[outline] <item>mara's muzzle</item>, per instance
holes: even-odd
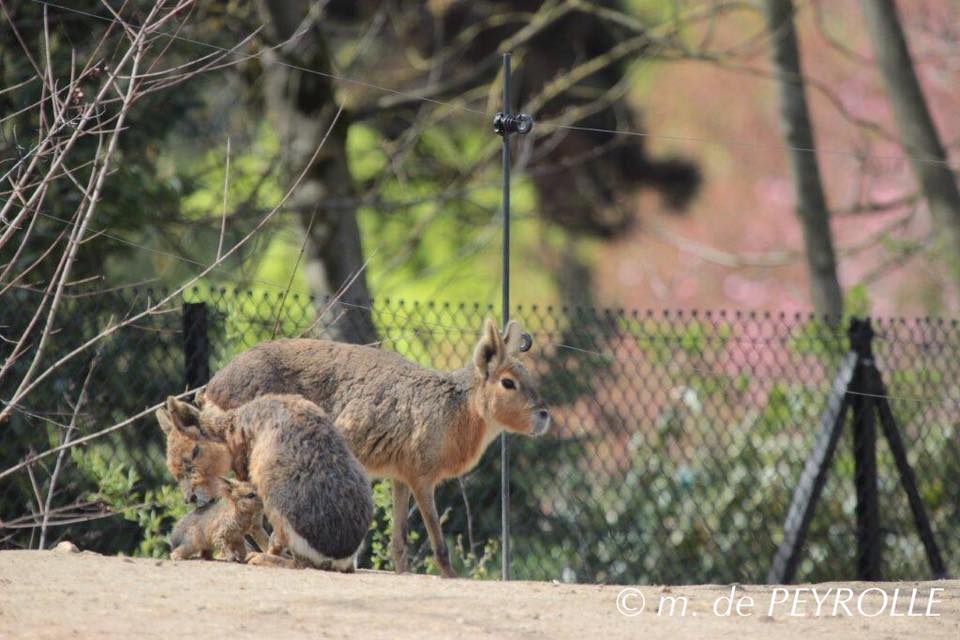
[[[217,496],[213,495],[203,487],[200,486],[194,487],[189,479],[183,479],[180,484],[185,501],[190,504],[195,504],[198,508],[203,507],[210,503],[215,501]]]
[[[531,434],[533,436],[541,436],[549,430],[551,423],[551,416],[547,410],[543,408],[533,411]]]

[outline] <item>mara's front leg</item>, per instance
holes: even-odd
[[[220,536],[216,542],[216,546],[220,547],[224,560],[230,562],[244,562],[247,555],[247,550],[245,540],[242,532],[233,532],[227,535]]]
[[[412,484],[413,494],[429,535],[434,557],[444,578],[452,578],[456,576],[452,570],[435,503],[434,491],[435,483],[420,480]]]
[[[266,532],[263,524],[264,516],[260,516],[251,527],[249,533],[261,552],[267,551],[270,543],[270,537]]]
[[[392,482],[393,506],[393,527],[391,535],[391,557],[396,573],[402,573],[408,571],[406,551],[408,515],[410,495],[410,486],[395,478]]]

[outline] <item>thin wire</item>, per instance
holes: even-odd
[[[132,247],[158,255],[166,257],[206,269],[207,264],[188,257],[138,244],[120,236],[113,234],[102,229],[97,229],[90,227],[91,234],[85,241],[95,238],[99,235]],[[251,282],[275,288],[285,289],[285,285],[256,278],[232,277],[233,281],[242,283]],[[74,221],[38,211],[38,215],[70,225],[76,225]],[[220,277],[231,279],[231,275],[219,274]]]
[[[443,334],[428,331],[416,330],[400,333],[401,336],[415,336],[419,334],[429,333],[434,335],[444,335],[452,333],[481,335],[479,332],[434,322],[428,322],[420,320],[419,325],[437,328],[445,330]],[[918,403],[931,404],[936,400],[945,400],[960,405],[960,399],[950,398],[922,398],[876,394],[847,390],[848,394],[870,397],[909,401]],[[580,352],[619,362],[625,362],[629,360],[609,354],[581,348],[557,342],[548,342],[544,344],[556,347]],[[694,371],[703,375],[716,376],[718,372],[704,370],[692,365],[685,363],[682,368]],[[376,312],[374,308],[359,304],[340,301],[342,305],[368,311],[372,314]],[[751,339],[743,336],[740,341],[765,344],[769,341],[765,339]],[[404,314],[403,318],[409,322],[414,318],[410,314]],[[399,312],[394,311],[391,315],[395,317]],[[672,341],[681,341],[681,336]]]
[[[385,342],[395,341],[399,337],[418,337],[426,333],[434,335],[448,335],[452,332],[467,335],[480,335],[480,332],[436,322],[427,322],[420,319],[419,324],[423,326],[444,329],[442,334],[435,331],[427,331],[420,329],[393,331],[382,339],[366,346],[378,346]],[[935,401],[946,402],[960,405],[960,399],[948,397],[932,398],[922,398],[885,394],[887,395],[855,391],[847,389],[845,394],[882,399],[907,401],[922,404],[933,405]],[[620,358],[616,356],[563,343],[547,341],[546,345],[591,355],[618,362],[624,362],[637,359]],[[719,372],[705,370],[685,362],[681,368],[707,376],[717,376]],[[369,306],[353,303],[348,303],[342,300],[338,303],[347,307],[365,310],[373,314],[376,310]],[[48,421],[58,424],[47,417],[31,413],[16,405],[12,405],[18,410],[37,419]],[[403,319],[409,322],[414,319],[410,314],[403,314]],[[391,314],[395,317],[401,313],[395,311]],[[5,401],[0,400],[1,404],[9,404]],[[735,383],[731,382],[727,385],[730,387]]]
[[[940,165],[952,167],[950,161],[909,155],[889,155],[861,154],[847,150],[799,147],[782,145],[762,144],[754,142],[725,138],[712,138],[685,136],[581,126],[556,124],[548,121],[536,124],[536,128],[547,128],[638,137],[686,142],[692,142],[727,145],[759,150],[780,150],[839,156],[847,156],[859,159],[898,161],[914,160],[922,163]]]
[[[443,331],[428,331],[421,329],[416,329],[398,332],[394,330],[388,338],[379,342],[395,338],[399,336],[408,337],[426,334],[435,335],[447,335],[454,333],[465,335],[475,335],[480,336],[481,332],[439,322],[427,322],[409,313],[397,310],[389,313],[394,318],[399,318],[408,323],[416,322],[421,326]],[[639,359],[624,358],[613,355],[556,342],[548,342],[545,344],[560,348],[579,352],[619,362],[638,361]],[[862,392],[848,391],[851,395],[856,395],[897,400],[903,400],[921,403],[929,403],[937,398],[922,398],[876,394]],[[750,338],[743,335],[732,339],[738,342],[744,342],[754,344],[766,344],[770,343],[770,338]],[[339,300],[338,304],[343,306],[375,313],[379,310],[369,306]],[[704,375],[716,376],[718,372],[705,370],[686,363],[683,367]],[[660,336],[654,339],[664,342],[678,342],[684,339],[679,336],[672,338],[668,336]],[[946,398],[944,399],[960,404],[960,399]],[[484,310],[492,310],[492,306],[488,305],[479,307]],[[286,286],[267,282],[278,289]],[[172,254],[171,257],[179,258]]]
[[[941,398],[920,398],[904,396],[896,396],[854,391],[847,389],[845,393],[853,395],[894,400],[902,400],[925,404],[932,404],[936,400],[948,401],[955,404],[960,405],[960,399],[947,397]],[[579,352],[617,361],[621,360],[615,356],[560,343],[548,342],[547,344],[560,348]],[[682,368],[694,371],[702,375],[717,376],[719,372],[713,371],[707,371],[691,365],[687,363],[683,363]]]

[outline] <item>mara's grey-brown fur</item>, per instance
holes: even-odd
[[[511,323],[502,337],[491,320],[487,321],[470,365],[451,373],[425,369],[393,353],[368,347],[322,340],[279,340],[263,343],[237,357],[212,378],[201,398],[205,415],[234,409],[259,396],[272,393],[299,394],[324,408],[370,476],[393,479],[394,494],[392,556],[397,571],[405,570],[405,532],[409,501],[412,492],[427,528],[437,563],[445,576],[453,576],[434,499],[436,484],[464,473],[474,466],[490,442],[504,430],[527,435],[540,435],[548,429],[551,419],[532,379],[516,357],[522,332],[516,323]]]
[[[229,411],[200,413],[197,409],[172,397],[168,399],[166,413],[180,433],[200,443],[222,443],[226,445],[238,476],[248,477],[263,499],[265,513],[274,530],[274,538],[268,551],[275,556],[285,546],[300,563],[321,568],[352,569],[354,557],[366,535],[373,515],[373,504],[369,481],[364,470],[322,409],[300,396],[267,394]]]
[[[247,554],[245,536],[259,529],[263,511],[263,504],[252,483],[224,479],[225,490],[221,498],[189,513],[177,522],[170,536],[171,558],[175,560],[189,559],[198,555],[206,559],[212,558],[214,550],[220,550],[224,558],[229,561],[243,562]]]

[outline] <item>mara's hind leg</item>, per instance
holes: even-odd
[[[254,566],[276,567],[293,569],[302,567],[303,565],[295,560],[276,555],[265,553],[256,552],[248,554],[246,560],[246,564]]]
[[[176,548],[172,550],[170,556],[171,560],[178,561],[186,560],[191,558],[191,556],[196,552],[185,545]]]
[[[223,537],[218,541],[221,548],[223,559],[229,562],[245,562],[248,555],[247,548],[247,544],[241,532],[233,535]]]
[[[260,551],[268,551],[270,542],[270,538],[263,525],[263,517],[261,516],[256,523],[254,523],[249,532],[249,534],[259,548]]]
[[[264,548],[268,554],[279,556],[282,556],[284,551],[288,546],[288,539],[284,528],[275,528],[271,536],[270,535],[268,545]]]
[[[414,496],[423,521],[427,529],[436,562],[444,578],[452,578],[456,576],[451,567],[448,552],[443,535],[439,516],[436,509],[434,493],[435,485],[428,482],[415,482],[412,487]]]
[[[178,561],[188,560],[198,558],[205,560],[214,560],[213,550],[209,548],[198,548],[198,546],[188,542],[180,545],[172,550],[170,554],[171,560]]]
[[[206,537],[199,532],[198,528],[191,527],[181,535],[174,534],[172,536],[176,541],[171,550],[170,557],[172,560],[179,561],[192,559],[198,557],[207,560],[212,559],[212,550]]]
[[[391,536],[391,557],[396,573],[402,573],[408,571],[406,548],[408,515],[410,495],[410,486],[395,478],[392,482],[393,504],[393,528]]]
[[[356,569],[356,553],[348,557],[339,559],[330,558],[317,553],[315,558],[310,558],[298,555],[295,552],[293,561],[298,568],[312,568],[325,571],[329,571],[345,573],[354,573]]]
[[[311,568],[328,571],[333,571],[352,574],[355,570],[356,556],[339,559],[323,558],[319,561],[294,554],[294,558],[288,558],[281,556],[265,553],[252,553],[247,556],[246,563],[255,566],[276,567],[280,568],[295,569]]]
[[[264,553],[249,553],[245,561],[250,565],[289,568],[301,568],[305,565],[297,559],[284,558],[282,554],[289,544],[288,526],[284,518],[274,518],[270,520],[273,530]]]

